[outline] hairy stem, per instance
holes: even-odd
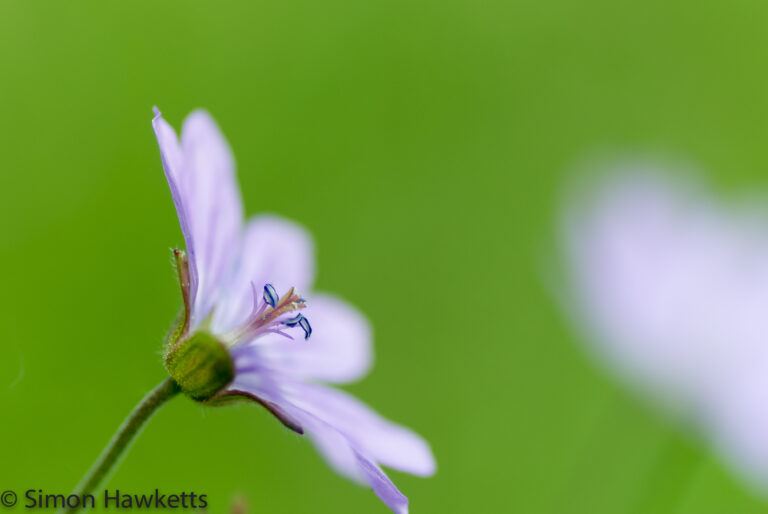
[[[179,387],[173,379],[168,378],[148,394],[136,407],[120,427],[117,432],[82,481],[73,494],[80,496],[91,493],[104,479],[116,464],[146,423],[159,408],[181,391]],[[61,511],[67,514],[79,511],[81,507],[74,507]]]

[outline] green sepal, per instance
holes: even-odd
[[[164,347],[164,352],[168,353],[184,335],[186,322],[184,312],[180,312],[177,316],[165,338]]]
[[[191,304],[190,291],[191,287],[190,278],[189,264],[187,256],[182,250],[174,249],[173,252],[174,265],[182,295],[183,307],[166,337],[165,346],[166,353],[170,351],[174,346],[180,340],[186,335],[189,330],[191,315]]]
[[[233,380],[235,373],[234,365],[226,347],[211,335],[205,332],[196,332],[191,337],[176,344],[166,356],[165,365],[170,375],[178,384],[186,395],[197,401],[205,401],[210,399],[225,388]]]

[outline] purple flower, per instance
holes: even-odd
[[[574,291],[570,308],[584,328],[599,357],[622,378],[645,393],[666,412],[699,431],[735,471],[764,494],[768,491],[768,290],[768,215],[756,201],[722,203],[691,180],[667,178],[648,165],[633,165],[605,180],[570,205],[566,212],[564,238],[566,256]]]
[[[411,431],[388,421],[345,392],[326,386],[323,382],[341,384],[358,379],[368,372],[372,359],[370,326],[358,310],[332,295],[309,292],[314,278],[313,244],[308,234],[301,226],[274,216],[257,216],[245,222],[230,149],[214,121],[203,111],[195,111],[184,121],[181,140],[156,109],[153,125],[188,253],[175,251],[185,308],[169,339],[166,365],[188,396],[216,405],[245,398],[263,405],[288,428],[307,435],[333,468],[350,479],[369,484],[384,503],[397,513],[408,512],[408,501],[379,467],[382,465],[424,477],[435,473],[435,462],[427,442]],[[217,362],[200,373],[200,362]],[[219,348],[226,348],[225,358],[216,357]]]

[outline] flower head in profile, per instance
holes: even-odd
[[[186,252],[173,251],[185,306],[167,339],[165,363],[170,375],[190,398],[214,406],[245,399],[262,405],[291,430],[309,437],[331,466],[345,477],[370,485],[383,502],[398,514],[408,512],[408,502],[382,470],[380,465],[426,477],[435,471],[435,463],[427,443],[415,433],[388,421],[350,395],[323,383],[343,384],[364,376],[371,366],[371,334],[367,321],[356,309],[334,296],[311,292],[314,272],[313,247],[310,237],[298,224],[273,216],[257,216],[245,222],[231,151],[214,121],[203,111],[193,112],[184,122],[180,139],[156,109],[153,126],[186,245]]]
[[[768,219],[765,208],[757,208],[754,195],[749,201],[724,204],[691,179],[665,176],[656,166],[639,163],[623,167],[607,179],[595,183],[566,209],[564,237],[565,256],[572,283],[572,307],[600,358],[627,381],[644,392],[666,412],[695,427],[742,478],[764,493],[768,493],[768,278]]]

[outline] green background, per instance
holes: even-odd
[[[573,165],[589,153],[603,149],[678,154],[707,170],[713,182],[723,190],[765,187],[768,167],[768,12],[764,2],[487,1],[55,2],[1,0],[0,7],[0,272],[0,489],[69,492],[143,393],[164,378],[160,342],[180,306],[168,249],[182,241],[150,125],[152,104],[176,127],[192,108],[206,107],[220,123],[235,152],[247,213],[275,212],[303,223],[316,236],[319,290],[336,292],[364,310],[375,327],[376,365],[370,377],[348,388],[388,417],[414,428],[432,443],[440,470],[429,480],[391,472],[415,513],[475,512],[568,513],[763,513],[766,505],[736,482],[703,445],[676,430],[594,366],[548,287],[559,197]],[[333,474],[307,443],[254,406],[207,410],[179,397],[155,417],[108,484],[124,491],[207,492],[212,512],[226,512],[233,496],[244,495],[255,513],[388,512],[372,493]]]

